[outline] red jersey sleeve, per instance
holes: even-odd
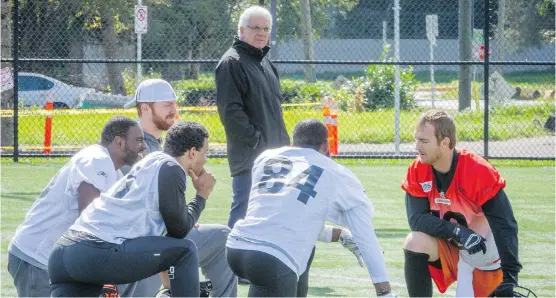
[[[475,205],[481,206],[496,195],[499,191],[499,190],[504,188],[506,183],[505,180],[496,169],[496,168],[483,158],[473,153],[466,152],[465,161],[468,164],[466,168],[465,174],[475,178],[470,180],[474,182],[474,185],[468,185],[466,189],[472,189],[474,194],[473,198]]]
[[[422,176],[423,166],[418,160],[414,160],[407,170],[406,178],[402,182],[401,188],[414,197],[427,197],[427,193],[424,192],[419,180],[421,174]]]

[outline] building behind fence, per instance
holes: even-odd
[[[303,1],[270,0],[262,1],[226,0],[182,1],[175,0],[143,1],[148,13],[148,31],[141,35],[141,64],[138,59],[138,36],[134,31],[136,1],[12,0],[9,8],[4,7],[8,1],[2,1],[2,73],[1,154],[15,158],[26,157],[68,156],[87,145],[98,142],[101,129],[107,119],[118,114],[136,117],[135,110],[122,110],[123,103],[130,99],[139,80],[158,76],[170,81],[178,94],[181,119],[200,121],[211,131],[211,156],[225,156],[225,136],[215,108],[214,69],[219,58],[230,45],[237,30],[237,19],[245,7],[262,2],[275,16],[269,54],[277,66],[281,77],[284,116],[290,132],[297,121],[309,117],[322,118],[322,103],[331,103],[339,108],[339,157],[410,157],[415,155],[412,145],[415,121],[424,110],[434,107],[448,110],[456,117],[459,144],[491,158],[554,159],[554,77],[555,71],[554,2],[549,0],[392,0]],[[53,118],[51,145],[45,145],[45,120],[48,116]],[[396,107],[395,73],[400,70],[399,111]],[[309,2],[310,18],[302,18],[300,4]],[[54,101],[54,110],[45,110],[45,103]],[[16,84],[10,84],[10,77],[19,77]]]

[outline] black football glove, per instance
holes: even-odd
[[[517,285],[517,273],[516,275],[509,273],[504,273],[504,277],[502,283],[498,285],[496,289],[494,290],[490,296],[497,297],[514,297],[514,289]]]
[[[486,248],[485,239],[481,236],[473,231],[461,225],[457,225],[454,229],[452,233],[453,240],[463,247],[470,255],[472,255],[482,250],[484,255],[486,252]]]
[[[493,291],[492,296],[493,297],[514,297],[514,289],[515,285],[511,283],[505,283],[503,282]]]

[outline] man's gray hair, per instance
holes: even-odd
[[[249,26],[250,21],[251,17],[256,16],[260,16],[264,17],[268,20],[268,24],[269,28],[272,28],[272,17],[270,13],[267,9],[260,6],[252,6],[248,8],[240,15],[240,16],[238,24],[238,29],[237,34],[239,38],[240,34],[240,28]]]

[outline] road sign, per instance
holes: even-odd
[[[143,34],[147,33],[148,25],[148,15],[147,6],[139,5],[135,5],[135,33],[139,34]]]

